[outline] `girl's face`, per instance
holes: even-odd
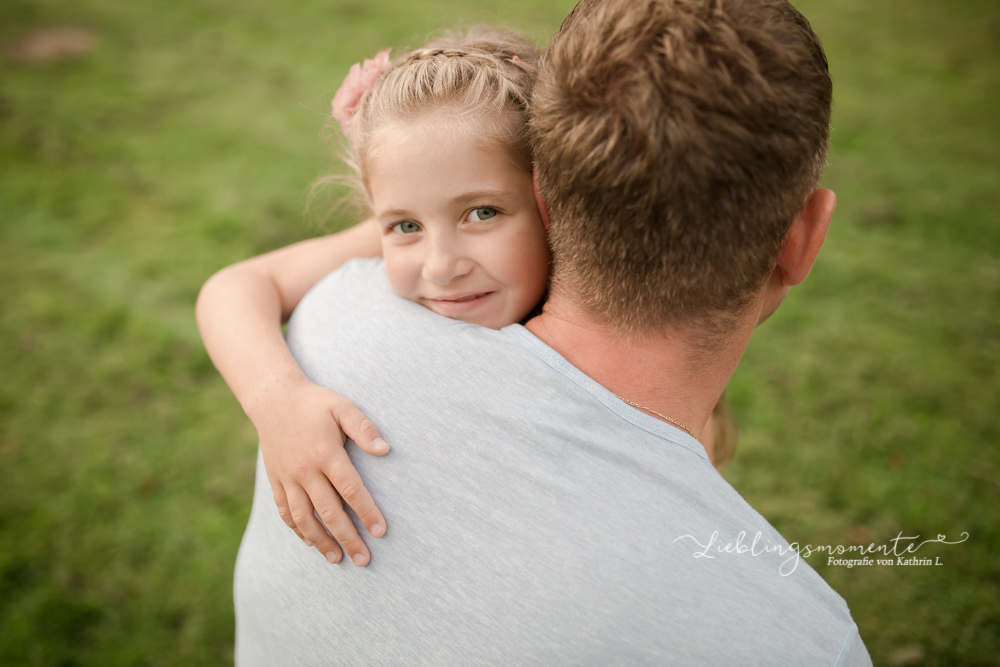
[[[496,329],[522,320],[543,297],[549,272],[549,253],[544,229],[534,198],[531,173],[516,167],[499,146],[483,146],[480,134],[455,129],[454,116],[438,111],[393,129],[381,139],[368,166],[368,185],[376,217],[380,226],[387,276],[394,291],[444,316]]]

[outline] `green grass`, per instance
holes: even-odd
[[[261,0],[192,2],[6,1],[0,5],[0,48],[5,50],[30,28],[81,25],[100,36],[96,50],[82,58],[37,66],[0,60],[0,614],[0,665],[212,665],[230,661],[233,630],[231,579],[236,551],[249,510],[256,443],[254,432],[201,350],[191,314],[197,289],[213,271],[235,260],[337,227],[347,218],[304,214],[306,188],[332,164],[320,134],[324,110],[349,64],[385,45],[417,44],[435,27],[483,19],[511,23],[544,41],[573,2],[505,1],[486,11],[474,2],[303,2],[285,6]],[[814,555],[809,561],[848,601],[876,664],[993,665],[1000,648],[1000,128],[1000,6],[990,0],[812,0],[799,4],[825,41],[836,85],[833,149],[825,182],[841,196],[835,224],[813,275],[754,338],[730,391],[742,435],[741,448],[725,475],[790,540],[818,544],[971,533],[962,546],[927,545],[920,551],[945,563],[936,568],[839,568]]]

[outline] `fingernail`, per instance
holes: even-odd
[[[356,566],[363,566],[367,562],[367,558],[363,553],[358,553],[353,556],[353,561]]]
[[[311,547],[313,546],[313,543],[309,540],[307,538],[303,538],[303,541],[306,546]]]
[[[388,444],[385,440],[380,437],[373,439],[372,444],[376,449],[380,450],[384,450],[388,451],[390,448]]]
[[[375,537],[382,537],[385,533],[385,527],[380,523],[374,523],[370,528],[370,534]]]
[[[334,552],[330,551],[325,554],[326,559],[332,564],[338,563],[340,557]]]

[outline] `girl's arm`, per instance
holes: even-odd
[[[332,563],[341,560],[341,550],[315,518],[314,509],[355,564],[365,565],[371,556],[343,508],[340,496],[351,506],[374,537],[384,535],[386,523],[343,448],[345,434],[371,455],[384,455],[389,449],[373,424],[347,400],[308,381],[289,352],[280,328],[305,294],[319,280],[351,258],[381,256],[378,228],[372,219],[337,234],[305,241],[224,268],[207,280],[198,297],[195,314],[206,351],[258,431],[268,477],[281,518],[308,544],[313,545]]]

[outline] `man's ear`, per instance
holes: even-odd
[[[826,189],[817,189],[811,193],[793,220],[778,259],[776,270],[780,271],[781,284],[786,287],[794,286],[804,281],[809,274],[819,253],[826,236],[836,204],[836,197],[833,191]]]
[[[536,202],[545,230],[548,231],[550,219],[548,207],[542,196],[539,185],[537,168],[533,163],[532,168],[533,189]]]
[[[791,287],[800,283],[808,276],[823,244],[836,204],[836,198],[833,192],[827,189],[820,189],[812,192],[795,217],[790,227],[776,265],[768,279],[763,295],[755,326],[758,326],[771,316],[781,304]]]

